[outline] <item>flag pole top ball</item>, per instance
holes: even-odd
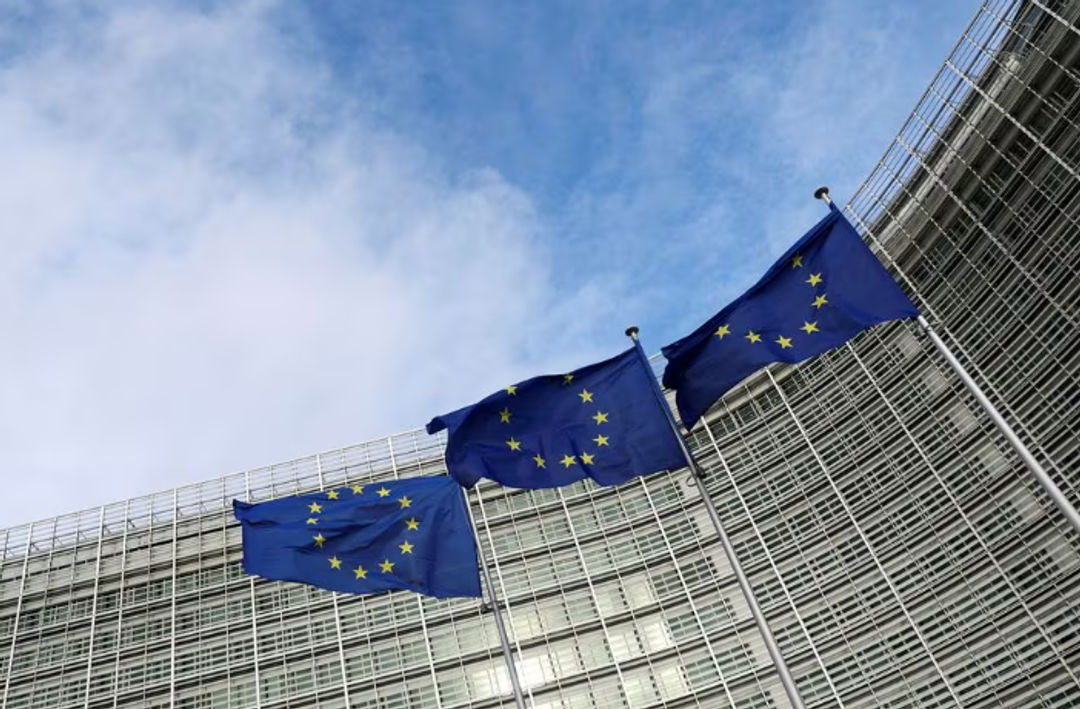
[[[821,186],[815,190],[813,194],[815,199],[823,200],[828,204],[832,202],[829,196],[829,188],[826,186]]]
[[[626,336],[636,341],[640,329],[635,325],[630,325],[625,331]]]

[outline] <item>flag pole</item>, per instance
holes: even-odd
[[[920,315],[915,319],[919,326],[928,336],[935,347],[1007,441],[1076,532],[1080,533],[1080,514],[1032,453],[974,380],[924,316]],[[822,186],[815,190],[814,197],[825,202],[827,206],[833,206],[828,187]]]
[[[634,343],[635,348],[648,373],[651,386],[674,434],[687,465],[691,471],[706,510],[717,531],[725,554],[734,572],[740,588],[768,651],[781,682],[793,709],[804,709],[804,705],[785,660],[752,590],[748,579],[739,562],[730,540],[722,524],[717,510],[704,484],[704,474],[688,447],[657,381],[638,337],[639,329],[636,325],[626,329],[625,333]]]
[[[464,501],[471,525],[479,559],[479,565],[483,575],[488,597],[485,603],[493,612],[502,651],[507,665],[516,705],[520,709],[525,709],[524,701],[519,679],[513,659],[507,634],[495,590],[490,577],[479,534],[467,495],[463,487]]]

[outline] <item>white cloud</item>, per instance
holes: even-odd
[[[581,333],[556,330],[549,306],[547,254],[536,243],[537,220],[527,197],[490,170],[451,175],[401,138],[356,121],[357,106],[340,98],[322,68],[288,54],[258,3],[217,11],[119,9],[97,18],[67,17],[42,33],[41,46],[0,64],[0,213],[3,217],[0,269],[0,370],[5,373],[0,409],[0,438],[8,487],[0,505],[0,526],[136,495],[425,423],[426,417],[464,403],[511,377],[528,376],[534,359]]]
[[[776,255],[824,213],[809,193],[823,179],[843,201],[883,149],[955,34],[958,10],[946,2],[918,10],[835,0],[817,6],[749,12],[738,5],[703,13],[710,26],[674,13],[666,22],[612,25],[604,11],[574,15],[567,50],[543,32],[513,32],[485,7],[470,38],[481,56],[523,55],[528,61],[506,67],[451,66],[453,42],[418,45],[397,22],[375,22],[343,86],[315,57],[328,55],[307,28],[275,23],[304,21],[296,6],[254,0],[207,11],[121,2],[99,8],[67,2],[6,7],[0,14],[0,247],[0,372],[0,440],[12,489],[0,503],[0,526],[127,497],[405,429],[515,379],[596,359],[624,346],[622,327],[637,321],[651,349],[683,333],[754,281]],[[537,214],[529,197],[476,158],[506,152],[503,169],[532,181],[548,213]],[[423,88],[432,80],[459,98],[435,107]],[[472,160],[482,167],[459,173],[446,166]],[[393,119],[415,131],[410,137],[386,128]]]

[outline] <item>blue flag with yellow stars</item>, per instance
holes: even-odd
[[[428,433],[448,429],[446,461],[451,475],[464,486],[472,487],[482,476],[515,488],[544,488],[564,486],[588,477],[602,485],[617,485],[638,475],[685,466],[679,444],[655,393],[653,376],[633,347],[614,358],[563,374],[536,377],[506,388],[477,403],[433,419],[427,426]]]
[[[364,485],[355,484],[304,495],[251,504],[234,500],[234,513],[242,526],[244,571],[273,580],[294,581],[341,592],[367,594],[392,589],[404,589],[439,598],[481,596],[476,547],[461,488],[447,476],[411,478]]]
[[[688,429],[729,389],[762,366],[775,362],[798,362],[839,346],[864,329],[880,322],[918,316],[918,311],[837,208],[832,206],[829,214],[800,239],[752,287],[691,334],[661,349],[668,361],[662,384],[676,391],[677,406],[683,422]]]

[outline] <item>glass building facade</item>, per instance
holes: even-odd
[[[688,437],[740,561],[808,707],[1080,707],[1080,540],[913,322],[872,328],[847,346],[802,365],[762,371],[729,393]],[[240,567],[240,538],[229,504],[233,498],[259,500],[371,480],[441,473],[443,438],[410,432],[212,481],[0,531],[0,705],[14,709],[137,707],[173,709],[321,707],[365,709],[513,707],[511,684],[490,609],[476,600],[437,601],[402,592],[362,598],[245,577]],[[845,211],[1072,501],[1080,495],[1080,2],[987,0],[880,161]],[[526,705],[538,709],[785,707],[788,701],[688,471],[682,469],[606,489],[580,484],[558,490],[514,491],[484,484],[468,495],[495,591],[502,603]]]

